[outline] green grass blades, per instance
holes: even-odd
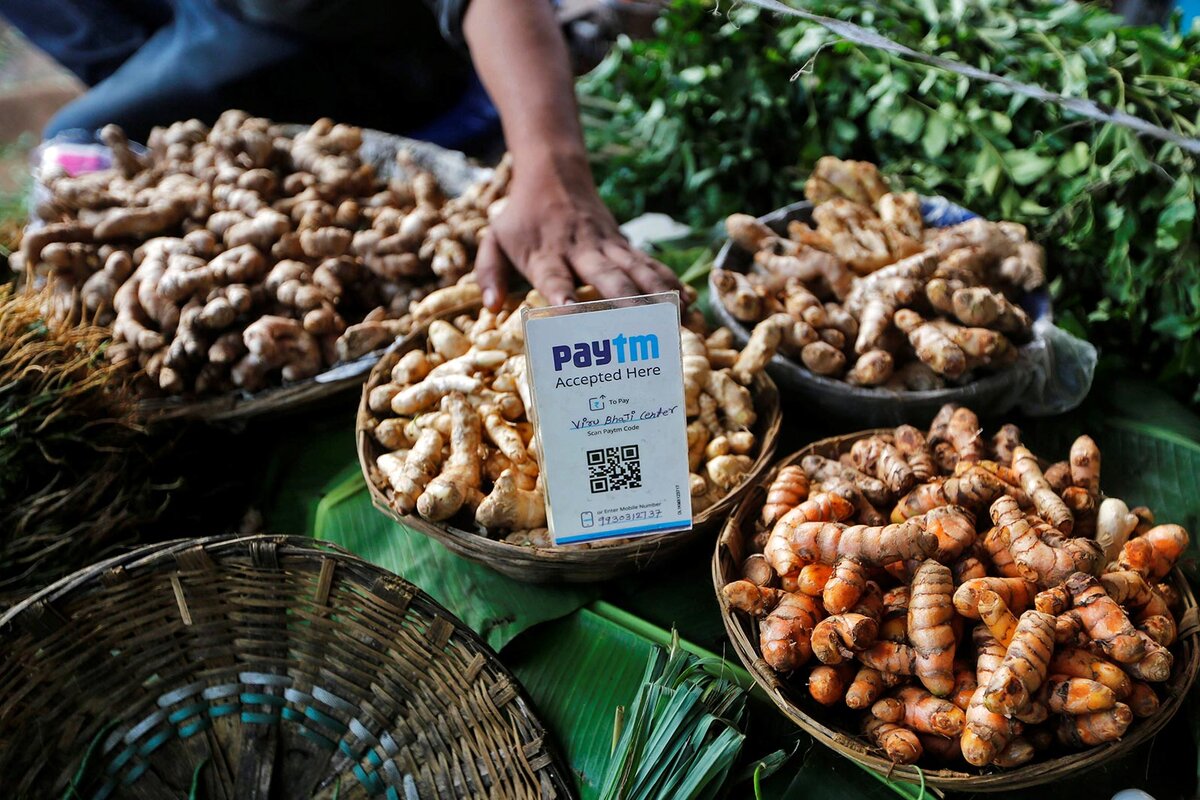
[[[739,754],[745,736],[740,729],[745,717],[745,693],[735,685],[705,673],[706,661],[683,651],[676,634],[667,650],[655,647],[648,658],[640,689],[624,716],[619,737],[600,791],[601,800],[697,800],[716,797]]]

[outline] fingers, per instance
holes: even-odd
[[[542,252],[533,254],[526,265],[526,274],[534,288],[538,290],[551,305],[561,305],[574,300],[575,281],[571,272],[564,260],[556,254]]]
[[[595,287],[604,298],[613,298],[635,296],[643,293],[625,265],[616,263],[605,255],[600,249],[593,247],[577,249],[571,253],[571,261],[582,280]]]
[[[669,268],[643,253],[632,248],[623,242],[607,244],[604,251],[611,264],[624,271],[637,286],[639,293],[648,294],[673,291],[683,292],[683,288],[677,277]]]
[[[489,233],[484,236],[480,244],[475,263],[476,278],[482,290],[483,303],[490,311],[499,312],[506,297],[509,278],[512,272],[511,265],[502,250],[496,237]]]

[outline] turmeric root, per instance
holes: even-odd
[[[883,481],[865,474],[856,469],[817,455],[809,455],[802,459],[801,465],[812,481],[820,482],[832,477],[840,478],[850,482],[872,503],[883,504],[889,500],[888,490]]]
[[[934,463],[923,433],[911,425],[901,425],[894,430],[894,446],[907,461],[914,478],[921,483],[926,483],[932,480],[937,474]]]
[[[833,567],[825,564],[808,564],[800,569],[796,582],[798,591],[813,597],[821,597],[828,582],[833,573]]]
[[[1050,674],[1091,679],[1109,688],[1118,700],[1129,698],[1132,688],[1130,678],[1117,666],[1108,660],[1081,649],[1069,647],[1057,649],[1050,664]]]
[[[965,725],[965,716],[962,710],[949,701],[936,697],[927,691],[918,687],[905,687],[900,689],[891,697],[876,702],[872,707],[872,715],[886,722],[901,723],[910,730],[950,738],[961,734]]]
[[[777,584],[777,577],[764,556],[760,552],[749,556],[743,561],[740,571],[742,578],[761,587],[771,587]]]
[[[1118,604],[1109,596],[1096,578],[1085,573],[1075,572],[1066,581],[1065,586],[1072,596],[1074,609],[1066,613],[1078,617],[1086,629],[1094,644],[1107,656],[1120,663],[1131,663],[1141,660],[1145,654],[1144,644],[1128,617]]]
[[[1140,660],[1122,665],[1132,678],[1142,681],[1155,682],[1164,682],[1170,678],[1174,658],[1168,649],[1155,641],[1142,631],[1138,631],[1137,636],[1141,641],[1145,654]]]
[[[1065,745],[1075,747],[1088,747],[1118,740],[1122,737],[1133,719],[1133,714],[1129,706],[1123,703],[1117,703],[1114,707],[1108,710],[1073,716],[1064,716],[1059,724],[1057,731],[1059,741]]]
[[[999,753],[1003,751],[1016,733],[1015,723],[1003,715],[990,710],[985,702],[988,685],[1005,658],[1006,648],[998,643],[984,626],[977,626],[972,634],[977,653],[977,687],[972,696],[965,714],[965,723],[961,741],[962,753],[967,762],[976,766],[984,766],[993,762]]]
[[[1176,524],[1166,524],[1153,527],[1143,535],[1128,540],[1123,547],[1116,562],[1118,569],[1136,571],[1148,579],[1161,579],[1169,573],[1188,544],[1189,536],[1185,529]]]
[[[1134,717],[1143,718],[1151,717],[1158,712],[1160,702],[1154,690],[1149,684],[1139,681],[1134,681],[1130,695],[1127,699]]]
[[[859,668],[854,678],[847,689],[845,697],[846,704],[849,708],[859,710],[869,708],[885,690],[883,675],[877,670],[865,666]]]
[[[1070,511],[1057,494],[1051,489],[1042,472],[1034,455],[1025,446],[1019,446],[1014,449],[1012,465],[1021,482],[1021,487],[1034,504],[1040,515],[1056,528],[1068,535],[1072,532],[1073,518]]]
[[[1116,696],[1110,688],[1094,680],[1083,678],[1060,676],[1050,676],[1048,708],[1055,713],[1084,714],[1106,710],[1114,707],[1117,701]]]
[[[991,516],[1008,545],[1014,560],[1025,578],[1045,587],[1056,585],[1077,571],[1089,572],[1095,569],[1102,555],[1100,548],[1093,540],[1060,537],[1049,525],[1040,535],[1024,516],[1014,499],[1003,495],[992,504]]]
[[[922,515],[936,508],[950,504],[942,479],[937,479],[932,482],[920,484],[898,501],[891,514],[891,522],[898,523]]]
[[[1032,605],[1037,589],[1035,585],[1021,578],[987,577],[966,581],[955,590],[953,598],[955,607],[961,615],[970,619],[980,619],[978,605],[984,591],[991,591],[998,595],[1009,609],[1015,613],[1027,609]]]
[[[1093,495],[1097,495],[1100,490],[1100,477],[1101,455],[1099,448],[1091,437],[1084,435],[1076,439],[1070,450],[1070,469],[1072,482],[1075,486],[1083,488]]]
[[[938,549],[934,556],[935,560],[943,563],[952,562],[974,544],[976,535],[974,519],[966,510],[957,506],[947,505],[937,507],[913,519],[924,531],[934,534],[938,542]]]
[[[948,567],[930,559],[920,565],[912,581],[908,611],[908,633],[909,641],[916,653],[916,673],[926,688],[936,696],[943,697],[952,693],[954,687],[953,660],[956,641],[952,625],[954,609],[951,599],[954,589],[952,576]]]
[[[917,480],[906,460],[896,448],[878,437],[870,437],[856,441],[851,450],[851,456],[857,469],[864,474],[873,474],[886,485],[889,491],[895,494],[903,494],[912,488]]]
[[[853,657],[854,653],[864,649],[874,643],[877,632],[877,622],[872,618],[856,613],[842,613],[826,617],[815,626],[811,637],[813,653],[823,664],[838,664]]]
[[[761,617],[776,607],[784,597],[785,593],[777,589],[761,586],[745,579],[732,582],[724,586],[722,592],[732,607],[755,617]]]
[[[823,705],[832,706],[843,700],[853,674],[849,665],[841,664],[835,666],[823,665],[814,668],[811,672],[808,679],[808,689],[812,698]]]
[[[978,687],[978,679],[976,669],[972,668],[965,663],[960,664],[956,663],[955,670],[955,688],[949,699],[958,707],[964,711],[969,707],[970,701],[975,691]]]
[[[884,673],[900,675],[914,675],[916,670],[916,652],[914,648],[907,644],[884,640],[879,641],[857,654],[858,659],[863,665]]]
[[[1000,644],[1006,648],[1010,645],[1015,634],[1018,620],[995,592],[987,590],[981,592],[977,607],[982,621],[992,635]]]
[[[849,526],[831,522],[801,522],[793,524],[786,514],[777,525],[772,537],[779,534],[786,538],[787,547],[794,556],[805,560],[833,564],[842,556],[852,556],[869,565],[881,566],[895,562],[926,558],[935,551],[937,543],[933,535],[922,532],[915,524],[909,523],[879,527]],[[787,564],[775,562],[773,565],[781,574],[792,570],[780,568]],[[765,552],[769,560],[773,556]]]
[[[762,511],[762,523],[770,527],[786,513],[808,498],[809,490],[808,476],[800,466],[790,465],[782,468],[770,485]],[[843,519],[849,515],[849,509],[847,509]]]
[[[1005,465],[1011,465],[1015,448],[1021,444],[1020,429],[1011,422],[1002,426],[993,436],[991,443],[993,457],[999,463]]]
[[[866,587],[868,573],[863,563],[854,557],[842,556],[833,564],[833,570],[823,589],[822,595],[823,603],[827,611],[832,614],[841,614],[853,607],[858,601]]]
[[[1010,718],[1030,703],[1047,677],[1049,665],[1054,649],[1054,617],[1035,610],[1028,610],[1022,614],[1012,640],[1001,664],[988,682],[984,697],[984,703],[988,710]]]
[[[788,672],[802,666],[812,655],[811,638],[813,630],[823,614],[817,601],[803,594],[793,593],[783,595],[776,606],[760,623],[760,649],[767,664],[778,672]]]
[[[883,721],[869,716],[864,724],[864,732],[885,754],[892,761],[899,764],[911,764],[919,760],[923,752],[919,739],[913,731],[896,724]]]

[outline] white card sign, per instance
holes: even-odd
[[[676,293],[652,295],[522,311],[535,426],[541,454],[541,473],[547,496],[549,529],[556,544],[569,544],[690,529],[692,524],[680,340],[680,306]]]

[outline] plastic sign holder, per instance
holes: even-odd
[[[529,410],[537,433],[549,529],[555,544],[570,544],[688,530],[692,525],[683,388],[679,297],[674,292],[522,311],[532,406]]]

